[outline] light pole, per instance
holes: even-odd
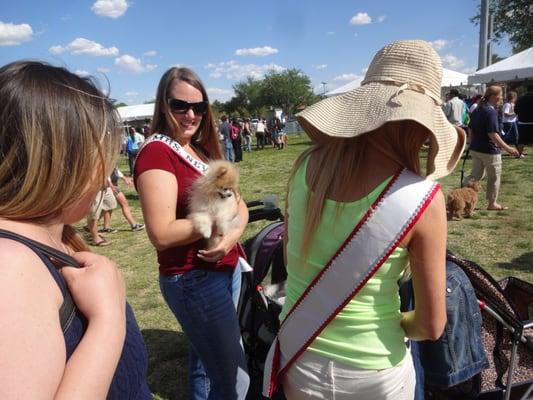
[[[326,90],[326,86],[327,82],[321,82],[321,83],[323,86],[323,94],[325,97]]]

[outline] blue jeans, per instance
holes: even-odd
[[[224,144],[224,157],[227,161],[234,162],[235,160],[235,154],[232,142],[230,141],[225,141]]]
[[[189,341],[189,398],[194,400],[245,399],[249,384],[249,380],[236,311],[240,285],[240,268],[236,267],[236,273],[195,270],[172,276],[160,276],[160,288],[166,302],[176,317]]]

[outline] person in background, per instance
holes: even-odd
[[[264,149],[265,143],[265,130],[266,128],[265,123],[263,119],[259,118],[257,123],[256,130],[256,148],[257,150]]]
[[[110,228],[111,214],[113,210],[117,207],[117,202],[112,190],[110,180],[106,179],[106,184],[98,193],[92,204],[89,214],[87,216],[87,230],[91,236],[91,240],[90,244],[93,246],[103,247],[111,245],[111,241],[105,239],[100,233],[115,233],[117,230]],[[104,215],[104,229],[100,231],[98,229],[98,221]],[[105,217],[105,213],[107,213],[108,217]]]
[[[361,86],[344,94],[318,102],[296,115],[300,124],[314,144],[298,158],[291,173],[287,195],[285,249],[287,272],[287,297],[281,313],[280,363],[293,355],[286,353],[293,343],[303,342],[293,363],[282,368],[286,373],[280,378],[287,399],[363,399],[368,400],[413,399],[415,384],[415,373],[410,354],[405,344],[405,337],[417,340],[436,340],[442,333],[446,320],[445,297],[446,214],[444,196],[435,182],[427,181],[421,170],[419,152],[424,142],[429,139],[428,179],[435,179],[449,174],[457,164],[465,144],[465,133],[448,122],[440,106],[441,60],[428,42],[415,40],[394,42],[386,46],[374,56]],[[390,238],[384,233],[373,235],[362,226],[381,206],[381,200],[389,204],[389,220],[403,209],[405,201],[389,199],[389,189],[398,183],[398,190],[404,187],[402,176],[409,176],[414,189],[409,191],[417,204],[424,204],[412,217],[412,230],[401,233],[400,239]],[[415,311],[400,313],[397,281],[408,265],[412,274],[417,300]],[[359,235],[359,229],[367,233],[357,237],[363,247],[382,246],[391,250],[376,266],[364,256],[366,251],[351,250],[353,235]],[[328,274],[331,260],[347,251],[351,254],[342,264],[350,273]],[[305,298],[312,292],[324,299],[325,313],[321,312],[322,306],[305,310]],[[345,279],[351,298],[339,293],[341,308],[332,302]],[[312,335],[305,328],[316,323],[322,329]],[[363,267],[371,268],[369,276],[362,272],[359,280],[354,279]],[[331,315],[328,310],[330,301],[339,313]],[[293,315],[303,315],[302,320],[314,322],[299,323]],[[294,327],[291,331],[286,324],[292,319]],[[405,226],[400,221],[395,229],[399,231]]]
[[[471,104],[468,111],[471,115],[478,106],[483,96],[479,94],[475,96],[474,96],[472,100]]]
[[[231,133],[232,143],[235,155],[235,162],[237,163],[242,161],[243,157],[242,144],[241,125],[238,121],[237,118],[233,118],[231,125]]]
[[[459,93],[457,89],[452,89],[449,93],[449,98],[443,106],[443,110],[445,115],[450,123],[455,126],[463,126],[463,118],[466,110],[465,109],[466,105],[465,105],[464,101],[459,98]]]
[[[224,157],[227,161],[234,162],[235,160],[235,153],[231,137],[232,129],[231,125],[228,121],[227,115],[222,115],[221,119],[222,121],[219,127],[219,131],[223,141]]]
[[[0,67],[0,227],[2,231],[0,241],[0,303],[2,307],[0,314],[0,399],[79,399],[144,400],[153,398],[146,382],[148,354],[132,311],[125,301],[125,284],[120,270],[114,262],[103,256],[91,253],[72,225],[85,217],[96,195],[106,180],[118,156],[121,136],[118,115],[112,103],[88,77],[81,77],[62,68],[35,61],[18,61]],[[39,246],[26,240],[45,245],[66,257],[71,256],[81,267],[73,268],[50,256]],[[68,320],[61,319],[62,307],[68,294],[72,297],[76,307]]]
[[[470,154],[472,158],[472,169],[469,175],[465,177],[462,183],[464,187],[472,180],[480,180],[487,174],[486,195],[488,204],[486,209],[496,211],[507,209],[507,207],[502,205],[497,202],[500,187],[502,167],[501,150],[505,151],[511,155],[515,156],[519,155],[518,151],[504,142],[500,135],[500,126],[496,109],[502,100],[502,88],[499,86],[489,86],[486,91],[478,106],[471,117],[470,127],[472,131],[472,139],[470,143]]]
[[[140,147],[144,141],[144,137],[132,127],[129,127],[129,134],[127,138],[126,147],[126,152],[128,157],[128,161],[130,176],[134,175],[133,174],[133,165]]]
[[[148,236],[157,251],[160,288],[166,303],[174,314],[189,342],[189,399],[198,400],[214,399],[241,400],[245,399],[249,384],[249,379],[236,311],[241,277],[238,242],[248,222],[248,212],[245,202],[241,200],[238,207],[239,224],[222,237],[213,248],[206,248],[201,234],[195,230],[190,219],[186,218],[189,213],[188,191],[194,181],[207,170],[209,160],[222,160],[219,143],[212,112],[206,91],[198,76],[191,69],[172,67],[164,73],[158,85],[152,128],[153,136],[142,148],[135,163],[134,180],[139,196]]]
[[[519,153],[519,157],[525,157],[524,146],[533,144],[533,86],[529,86],[526,93],[518,98],[514,109],[517,116],[519,136],[518,138],[517,147]]]
[[[242,131],[242,135],[244,142],[244,150],[248,152],[252,152],[252,132],[249,117],[248,119],[247,117],[243,119]]]
[[[517,145],[518,138],[517,117],[514,111],[514,107],[517,99],[517,93],[513,91],[509,91],[506,97],[506,101],[503,105],[502,111],[502,115],[503,131],[504,135],[503,138],[506,143],[512,145]]]
[[[132,178],[124,176],[124,174],[116,166],[112,172],[110,178],[111,183],[110,187],[117,202],[120,206],[124,217],[129,224],[132,231],[140,231],[144,229],[144,225],[137,222],[133,216],[127,199],[118,184],[118,180],[121,179],[129,186],[133,186]],[[107,233],[114,233],[118,230],[111,227],[111,222],[112,210],[104,210],[103,213],[104,227],[98,232]]]

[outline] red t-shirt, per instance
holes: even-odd
[[[146,144],[136,159],[134,171],[134,181],[136,186],[138,177],[145,171],[156,169],[167,171],[174,175],[178,183],[178,193],[176,209],[176,219],[185,219],[189,212],[187,193],[192,182],[200,176],[199,172],[175,153],[168,145],[157,141]],[[206,240],[200,240],[190,244],[170,248],[157,252],[160,275],[176,275],[194,269],[202,269],[222,271],[231,271],[236,266],[239,256],[237,246],[232,249],[223,259],[216,263],[207,263],[196,256],[199,250],[205,248]]]

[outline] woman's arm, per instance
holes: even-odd
[[[176,211],[178,191],[178,185],[176,177],[171,173],[167,171],[156,169],[152,169],[144,172],[137,178],[137,188],[139,195],[144,219],[150,240],[157,250],[163,250],[172,247],[186,245],[194,242],[202,238],[201,234],[195,231],[192,222],[188,219],[176,219]]]
[[[124,309],[125,301],[123,281],[115,265],[103,257],[90,254],[91,259],[97,264],[91,266],[77,255],[77,260],[88,267],[76,270],[74,279],[67,280],[74,285],[73,298],[89,321],[87,331],[66,365],[66,354],[65,343],[58,315],[58,311],[63,299],[61,292],[53,278],[37,256],[25,246],[15,242],[4,240],[0,245],[0,264],[2,268],[2,278],[0,282],[0,376],[0,399],[105,399],[122,350],[125,332]]]
[[[216,262],[223,258],[234,246],[240,239],[245,229],[248,222],[249,216],[248,208],[242,198],[240,198],[238,207],[239,225],[228,233],[227,235],[222,236],[220,241],[214,248],[199,251],[198,257],[207,262]]]
[[[443,332],[446,321],[445,293],[446,277],[445,266],[447,227],[444,195],[439,191],[413,229],[408,245],[410,266],[411,270],[415,297],[415,310],[410,312],[402,313],[401,325],[405,332],[407,337],[414,340],[437,340]]]

